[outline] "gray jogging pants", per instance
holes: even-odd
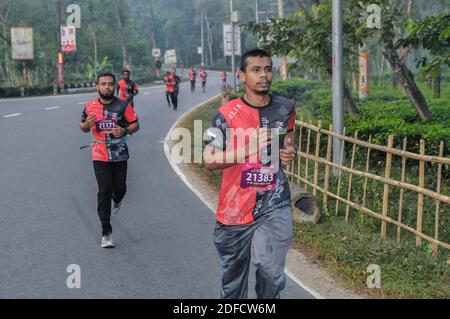
[[[250,261],[256,268],[256,294],[258,299],[279,299],[280,291],[284,288],[286,281],[284,270],[286,261],[286,257],[292,241],[293,231],[291,207],[286,207],[271,212],[250,224],[233,226],[217,223],[214,232],[214,243],[218,251],[221,261],[221,281],[220,298],[225,299],[247,299],[248,287],[248,280]]]

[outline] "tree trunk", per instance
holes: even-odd
[[[0,13],[0,19],[2,23],[3,27],[4,50],[4,58],[5,68],[4,66],[5,78],[6,82],[9,86],[11,83],[11,76],[9,68],[8,49],[8,41],[6,35],[6,31],[8,19],[11,7],[11,2],[7,1],[7,8],[5,13]],[[3,6],[5,6],[6,8],[6,1],[3,1]]]
[[[434,93],[433,98],[440,98],[441,96],[441,70],[440,68],[434,80]]]
[[[383,74],[384,70],[385,58],[383,54],[381,54],[381,63],[378,76],[378,86],[381,86],[382,84]]]
[[[212,51],[213,45],[213,34],[211,28],[210,22],[208,19],[207,15],[207,11],[205,11],[205,19],[207,35],[207,41],[209,52],[209,57],[210,65],[213,66],[214,66]]]
[[[97,46],[96,35],[94,30],[91,30],[92,40],[93,38],[94,52],[94,76],[95,80],[97,78],[98,62],[98,57]]]
[[[358,90],[358,79],[357,74],[354,70],[352,73],[352,75],[353,89],[356,93]]]
[[[351,117],[357,116],[358,115],[358,111],[357,106],[351,94],[349,87],[345,81],[344,82],[344,99],[346,100],[347,110],[349,113]]]
[[[114,3],[119,32],[120,33],[122,53],[123,63],[124,68],[128,63],[128,51],[126,45],[126,38],[124,34],[123,25],[123,20],[121,15],[120,12],[119,4],[116,2],[121,0],[115,0]]]
[[[153,5],[153,1],[151,0],[149,0],[150,21],[151,37],[152,44],[152,48],[157,48],[156,35],[154,23],[154,16]]]
[[[5,39],[4,46],[5,46],[4,51],[4,61],[5,65],[4,69],[5,73],[5,78],[8,85],[10,85],[11,81],[11,77],[9,69],[8,47],[7,45],[8,43],[6,39],[6,24],[4,24],[3,27],[3,38]]]
[[[429,109],[425,98],[413,79],[413,75],[409,69],[401,62],[398,54],[394,48],[392,41],[385,44],[385,56],[389,63],[394,74],[394,78],[397,79],[399,84],[403,87],[411,102],[414,106],[419,115],[423,121],[427,121],[431,119],[432,115]]]
[[[428,75],[427,78],[427,85],[430,90],[434,89],[433,88],[433,79],[431,75]]]
[[[410,47],[406,47],[401,50],[400,58],[401,62],[405,64],[406,60],[408,56],[411,51],[411,49]],[[410,18],[412,18],[413,12],[413,0],[408,0],[407,4],[406,15]]]

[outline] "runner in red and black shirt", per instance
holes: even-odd
[[[199,74],[199,76],[201,80],[202,84],[202,88],[203,92],[205,92],[207,77],[208,75],[206,71],[202,68]]]
[[[126,140],[128,134],[133,134],[139,130],[138,118],[131,104],[114,96],[115,76],[110,73],[103,73],[97,77],[97,90],[100,97],[86,103],[81,118],[80,129],[88,133],[92,130],[93,137],[92,148],[92,157],[94,169],[98,185],[98,203],[97,210],[102,226],[102,239],[101,246],[105,248],[115,247],[112,238],[112,227],[110,221],[111,213],[117,214],[120,208],[121,202],[126,192],[127,161],[129,157]]]
[[[171,92],[174,92],[174,88],[170,78],[170,72],[166,71],[164,76],[165,92],[167,102],[169,107],[171,106],[170,97]]]
[[[256,49],[243,54],[240,78],[245,85],[245,93],[241,98],[235,99],[221,106],[206,134],[206,147],[204,153],[205,166],[209,169],[223,169],[222,182],[216,216],[217,221],[214,234],[214,242],[221,258],[222,276],[220,298],[247,298],[247,283],[250,260],[256,267],[256,293],[258,298],[278,298],[285,284],[284,268],[286,257],[292,238],[292,228],[291,203],[289,184],[281,165],[288,165],[295,158],[295,149],[293,145],[293,129],[295,121],[295,106],[292,101],[286,98],[269,94],[272,78],[272,60],[266,51]]]
[[[189,78],[191,86],[191,93],[195,92],[195,84],[197,75],[193,67],[191,67],[189,71]]]
[[[119,98],[129,103],[131,103],[132,107],[134,107],[134,96],[135,96],[139,93],[138,86],[135,82],[130,79],[130,71],[128,70],[124,70],[123,73],[123,79],[119,80],[117,84],[117,94]]]
[[[225,87],[226,87],[227,81],[227,75],[226,71],[222,71],[220,74],[222,81],[222,86]]]

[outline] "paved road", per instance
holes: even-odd
[[[179,116],[202,101],[217,94],[220,83],[218,74],[211,73],[206,94],[199,89],[192,95],[187,85],[183,85],[180,95],[179,112],[167,108],[162,87],[143,89],[136,99],[136,109],[140,118],[141,130],[129,140],[131,158],[129,162],[128,189],[120,215],[112,219],[116,249],[105,250],[100,247],[101,232],[96,210],[96,185],[89,148],[80,150],[80,146],[90,144],[91,136],[79,131],[78,124],[84,103],[97,95],[91,94],[21,99],[0,100],[0,231],[0,298],[217,298],[219,286],[219,259],[212,240],[214,217],[211,212],[174,173],[164,154],[162,142],[169,129]],[[81,272],[81,289],[69,289],[66,284],[69,264],[79,265]],[[312,298],[306,292],[289,279],[282,298]],[[252,278],[249,291],[253,291],[254,282]]]

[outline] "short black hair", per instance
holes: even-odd
[[[271,56],[268,52],[264,50],[259,48],[255,48],[244,53],[241,59],[240,70],[243,72],[245,72],[247,65],[247,58],[252,57],[267,57],[271,58]]]
[[[96,79],[97,84],[99,83],[99,79],[102,77],[104,77],[109,76],[113,78],[114,83],[116,82],[116,78],[114,74],[110,72],[102,72],[104,73],[100,73],[97,77],[97,81]]]

